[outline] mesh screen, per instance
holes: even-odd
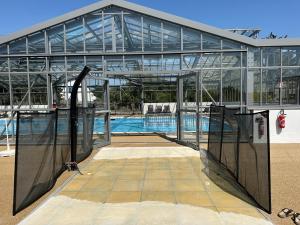
[[[14,208],[14,214],[23,209],[47,192],[55,183],[55,171],[56,167],[54,158],[55,158],[54,148],[55,138],[55,112],[45,113],[41,114],[37,113],[18,113],[17,122],[17,135],[16,148],[15,171]]]
[[[92,148],[93,135],[94,123],[95,109],[93,108],[78,108],[78,116],[77,137],[77,143],[76,162],[80,162],[90,155]]]
[[[39,198],[53,187],[57,179],[66,168],[65,163],[70,161],[70,129],[69,125],[70,109],[57,109],[56,111],[39,113],[24,113],[18,112],[17,119],[16,152],[15,165],[14,198],[13,214],[14,215],[32,203]],[[78,108],[78,125],[77,162],[80,162],[89,156],[92,150],[93,140],[93,129],[95,108]]]
[[[211,106],[210,109],[209,131],[208,140],[208,150],[211,155],[218,161],[220,160],[221,152],[222,137],[223,127],[224,111],[224,107],[220,106],[221,107],[215,107]]]
[[[239,112],[240,108],[234,109],[223,107],[224,112],[223,123],[222,143],[221,146],[221,159],[220,157],[221,163],[222,163],[226,166],[229,171],[235,175],[233,176],[237,176],[237,153],[238,147],[237,143],[238,139],[238,124],[236,118],[234,114]]]
[[[257,113],[242,114],[238,114],[239,109],[232,109],[221,106],[211,106],[211,113],[209,131],[209,140],[208,151],[215,159],[229,170],[236,179],[237,181],[257,203],[262,208],[269,213],[271,213],[271,200],[270,165],[270,156],[269,133],[269,111],[265,111]],[[222,121],[222,127],[220,127],[220,121]]]

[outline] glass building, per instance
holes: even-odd
[[[105,77],[109,79],[110,91],[110,102],[112,111],[128,107],[139,109],[141,103],[166,102],[176,102],[176,85],[178,77],[197,72],[201,74],[201,101],[257,109],[262,108],[267,109],[298,108],[300,101],[300,39],[260,39],[247,36],[244,32],[236,33],[199,23],[121,0],[106,0],[99,2],[7,36],[0,37],[0,111],[11,112],[22,110],[51,109],[56,105],[68,107],[72,82],[86,64],[91,68],[91,73],[84,83],[85,89],[88,93],[87,102],[98,102],[101,107],[103,84],[96,77]]]

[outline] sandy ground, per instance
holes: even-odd
[[[300,144],[271,144],[271,162],[272,184],[272,207],[273,213],[271,216],[274,223],[280,225],[294,224],[290,219],[281,219],[276,216],[279,210],[285,207],[293,208],[295,211],[300,212],[300,166]],[[60,187],[63,182],[72,174],[70,173],[64,173],[58,180],[54,189],[29,207],[14,217],[12,215],[12,201],[13,183],[14,161],[14,157],[8,158],[0,158],[0,224],[16,224],[27,215],[56,189]],[[130,141],[136,143],[136,146],[169,146],[173,144],[163,139],[152,136],[144,136],[142,137],[113,137],[113,142],[112,146],[116,147],[129,145]]]

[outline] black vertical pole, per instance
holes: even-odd
[[[77,140],[77,97],[78,89],[82,81],[85,77],[90,71],[90,68],[86,66],[85,66],[81,73],[80,73],[75,81],[73,86],[72,88],[70,106],[70,139],[71,149],[71,163],[76,163]]]

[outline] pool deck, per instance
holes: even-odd
[[[83,175],[77,174],[58,191],[56,192],[19,224],[45,224],[49,225],[60,224],[133,224],[137,225],[146,224],[174,224],[183,225],[204,224],[221,225],[246,224],[272,224],[264,213],[257,209],[252,201],[231,181],[231,177],[224,172],[220,173],[220,168],[213,162],[207,159],[204,152],[200,153],[194,150],[155,136],[131,137],[112,137],[112,145],[102,148],[94,155],[92,159],[81,168]]]

